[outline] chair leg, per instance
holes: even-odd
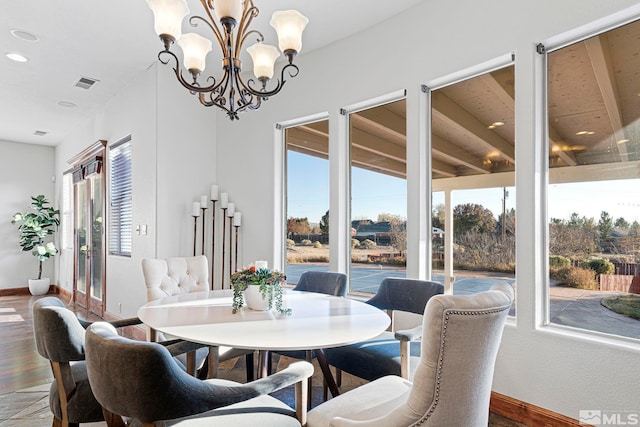
[[[105,420],[106,423],[108,427],[125,427],[127,423],[125,423],[120,415],[115,414],[112,412],[103,407],[102,410]]]
[[[341,387],[342,385],[342,373],[341,369],[337,368],[336,369],[336,382],[338,387]]]
[[[254,368],[254,353],[252,352],[245,355],[246,372],[247,382],[251,382],[255,379]]]
[[[62,424],[61,420],[54,416],[53,418],[52,427],[61,427],[62,425]]]
[[[201,380],[204,380],[208,378],[208,369],[209,359],[207,356],[204,361],[202,366],[197,372],[197,378]]]

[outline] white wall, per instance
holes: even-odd
[[[47,146],[0,141],[0,289],[22,288],[27,287],[28,279],[37,278],[39,260],[29,252],[23,252],[18,245],[19,235],[17,224],[11,224],[11,219],[16,212],[26,213],[31,204],[31,196],[45,195],[53,207],[58,208],[54,196],[54,184],[52,180],[54,173],[54,148]],[[54,262],[48,261],[43,264],[43,277],[50,277],[54,284]]]
[[[518,236],[517,285],[518,293],[518,318],[506,328],[495,376],[493,390],[577,419],[579,409],[626,410],[637,411],[640,398],[639,366],[640,345],[609,342],[583,334],[570,334],[548,327],[541,327],[541,309],[546,281],[544,265],[544,201],[543,197],[544,167],[541,144],[537,144],[535,136],[541,129],[535,125],[535,46],[538,42],[637,4],[631,0],[600,0],[530,1],[495,0],[490,2],[462,0],[456,2],[430,1],[355,36],[296,59],[302,70],[299,77],[289,82],[282,93],[272,98],[257,111],[242,115],[240,122],[229,122],[220,114],[218,124],[218,181],[230,192],[243,213],[241,244],[243,260],[267,259],[271,262],[279,257],[273,248],[274,211],[275,185],[273,124],[327,111],[330,117],[330,150],[340,151],[339,108],[401,89],[407,89],[408,121],[408,221],[425,218],[423,201],[415,191],[425,187],[419,178],[426,153],[419,148],[420,118],[420,85],[511,52],[516,54],[516,133]],[[423,265],[428,261],[414,256],[409,258],[408,273],[414,277],[426,274]],[[410,233],[409,253],[424,254],[423,233]],[[332,198],[331,212],[346,208],[336,205],[337,198]]]

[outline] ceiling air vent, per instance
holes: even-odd
[[[34,133],[34,135],[39,136],[43,136],[47,134],[49,132],[45,131],[37,130]]]
[[[99,81],[99,80],[91,78],[86,77],[82,77],[73,85],[80,88],[87,89],[87,90],[93,87],[93,85]]]

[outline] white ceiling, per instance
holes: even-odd
[[[156,61],[161,45],[153,30],[153,17],[144,0],[111,0],[107,1],[87,0],[5,0],[2,5],[0,22],[0,140],[51,145],[56,145],[76,127],[91,117],[124,86]],[[260,14],[255,20],[255,27],[262,29],[268,43],[276,44],[275,32],[267,25],[273,11],[295,8],[311,19],[303,38],[303,53],[322,47],[372,26],[425,0],[321,0],[255,0],[255,4],[260,10]],[[73,86],[80,77],[98,78],[99,82],[89,91]],[[11,34],[12,29],[24,30],[38,36],[40,41],[32,42],[17,39]],[[4,54],[16,51],[30,60],[25,63],[12,62]],[[187,0],[193,14],[201,14],[202,7],[198,0]],[[58,105],[59,100],[78,104],[74,109]],[[33,135],[36,130],[49,132],[44,136]]]

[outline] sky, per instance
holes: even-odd
[[[623,216],[629,223],[640,220],[640,186],[637,180],[618,180],[616,181],[600,181],[571,184],[550,184],[548,192],[548,212],[549,218],[567,219],[575,212],[582,216],[599,220],[601,211],[606,211],[615,219]],[[293,152],[288,150],[288,217],[307,217],[310,223],[318,223],[329,207],[329,166],[327,160]],[[389,213],[406,218],[406,198],[407,193],[405,180],[357,168],[352,168],[352,218],[366,218],[376,220],[379,213]],[[503,187],[496,188],[453,191],[452,196],[453,206],[463,203],[478,203],[491,210],[497,218],[502,212]],[[515,208],[516,196],[514,187],[507,187],[508,195],[506,205],[507,210]],[[437,192],[433,194],[433,207],[444,202],[444,193]]]

